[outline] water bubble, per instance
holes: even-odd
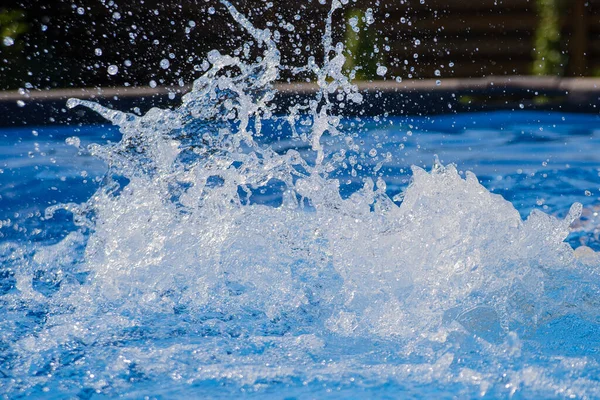
[[[449,68],[450,66],[451,68],[454,67],[455,63],[454,65],[454,62],[450,62],[449,64]]]
[[[434,72],[434,75],[438,77],[442,75],[441,74],[440,70],[436,69]]]
[[[208,13],[212,15],[215,14],[215,8],[213,7],[209,7],[208,9]]]
[[[157,86],[157,82],[155,80],[151,80],[149,83],[149,86],[152,88],[156,88]]]
[[[9,47],[15,44],[13,37],[6,36],[5,38],[4,36],[3,42],[4,46]]]
[[[109,75],[113,76],[117,74],[119,69],[118,68],[117,66],[113,64],[108,67],[107,71]]]
[[[442,80],[436,80],[436,85],[439,86],[440,86],[442,82],[440,81]]]
[[[125,60],[124,63],[125,66],[130,67],[132,64],[131,60]]]
[[[86,10],[82,7],[78,7],[77,9],[77,13],[80,15],[84,15],[85,11]]]
[[[585,196],[589,196],[588,197],[592,195],[591,191],[587,190],[585,192]]]
[[[118,12],[114,12],[112,16],[112,18],[116,20],[120,20],[121,18],[121,14]]]
[[[168,59],[162,59],[160,62],[160,66],[161,68],[166,70],[167,69],[170,67],[170,63]]]
[[[387,67],[383,66],[378,66],[376,71],[377,75],[382,76],[382,77],[385,76],[388,70]]]
[[[522,109],[526,108],[525,107],[524,104],[520,103],[522,104],[519,104],[519,108]]]
[[[18,107],[23,107],[25,106],[25,102],[21,100],[19,100],[16,102]]]
[[[101,56],[103,53],[102,49],[98,48],[97,47],[94,51],[95,55],[97,56]]]

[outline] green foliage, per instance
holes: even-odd
[[[533,75],[562,75],[564,72],[564,58],[560,49],[561,38],[560,13],[559,0],[536,0],[536,4],[539,17],[539,24],[536,30],[533,71]]]
[[[383,63],[381,52],[375,53],[375,44],[374,33],[368,30],[365,20],[365,14],[362,10],[356,9],[352,9],[347,12],[346,17],[347,25],[345,39],[345,46],[347,51],[345,68],[352,74],[354,70],[354,80],[371,80],[377,78],[376,72],[378,65]]]
[[[8,44],[6,40],[10,39],[20,47],[17,39],[22,35],[28,31],[28,25],[24,22],[25,16],[21,11],[0,9],[0,46],[9,47],[14,44]]]

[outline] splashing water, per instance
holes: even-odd
[[[258,142],[265,121],[276,119],[272,84],[278,77],[280,58],[272,31],[257,29],[226,0],[221,1],[233,17],[254,39],[263,52],[258,60],[208,53],[209,68],[175,110],[152,109],[142,117],[108,109],[87,101],[69,100],[68,107],[87,106],[121,128],[122,139],[117,143],[80,148],[105,161],[110,168],[100,189],[85,203],[49,207],[46,218],[65,208],[80,228],[55,245],[24,246],[6,242],[1,249],[2,265],[14,272],[15,288],[0,296],[4,318],[0,325],[0,393],[8,397],[116,394],[168,396],[232,394],[236,393],[357,396],[357,389],[376,395],[505,396],[517,393],[522,395],[600,397],[600,317],[599,290],[600,256],[587,247],[574,250],[564,241],[583,207],[576,203],[563,221],[534,210],[524,222],[510,202],[487,191],[470,172],[463,179],[454,166],[435,163],[430,172],[414,166],[411,185],[394,201],[387,196],[385,181],[366,178],[362,189],[344,196],[333,173],[348,160],[354,145],[339,116],[332,115],[333,101],[361,103],[361,95],[343,74],[344,46],[332,43],[332,14],[343,5],[334,0],[326,22],[322,65],[313,57],[297,73],[313,72],[319,89],[314,99],[292,106],[284,119],[295,141],[308,145],[315,156],[303,158],[297,150],[278,152]],[[280,192],[281,203],[275,206],[252,201],[254,191],[276,187]],[[328,151],[322,138],[338,138],[340,146]],[[78,139],[69,139],[69,145],[81,146]]]

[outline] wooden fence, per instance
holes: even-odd
[[[20,10],[29,29],[11,48],[0,48],[0,90],[28,86],[39,88],[109,86],[145,86],[153,81],[162,86],[177,85],[182,81],[188,83],[199,75],[193,66],[200,64],[207,51],[215,48],[229,53],[251,38],[233,22],[223,6],[215,0],[166,0],[120,1],[118,7],[96,0],[80,0],[77,6],[61,0],[47,0],[41,7],[39,0],[8,0],[0,6]],[[386,78],[436,78],[438,70],[440,77],[481,77],[531,74],[537,56],[535,47],[540,18],[536,0],[350,0],[344,11],[334,14],[334,40],[347,41],[351,33],[348,19],[354,13],[372,9],[375,22],[368,28],[368,46],[363,46],[359,63],[365,63],[365,76],[380,79],[375,73],[375,62],[388,67]],[[321,54],[320,42],[330,1],[323,5],[317,0],[280,1],[248,0],[231,0],[256,26],[277,29],[281,34],[280,48],[284,62],[289,65],[305,65],[308,56]],[[600,76],[600,0],[545,0],[560,3],[558,49],[563,64],[558,73],[567,76]],[[285,70],[281,72],[283,81],[303,79]],[[107,75],[109,65],[119,66],[118,74]],[[170,60],[170,69],[159,68],[162,59]]]
[[[391,49],[385,63],[394,75],[433,78],[437,69],[443,77],[481,77],[503,75],[530,75],[534,70],[534,61],[539,58],[535,40],[540,24],[540,11],[535,0],[426,0],[422,2],[418,0],[380,0],[381,5],[376,14],[373,29],[380,32],[380,38],[387,38]],[[560,35],[557,50],[560,54],[561,64],[558,69],[564,76],[591,76],[600,74],[600,0],[567,0],[556,2]],[[371,7],[372,1],[358,1],[357,6],[363,10]]]

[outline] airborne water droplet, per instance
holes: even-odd
[[[80,146],[80,141],[79,137],[75,136],[74,136],[67,138],[65,141],[66,144],[71,146],[78,147]]]
[[[110,65],[107,69],[108,74],[112,76],[116,75],[118,72],[118,67],[115,65]]]

